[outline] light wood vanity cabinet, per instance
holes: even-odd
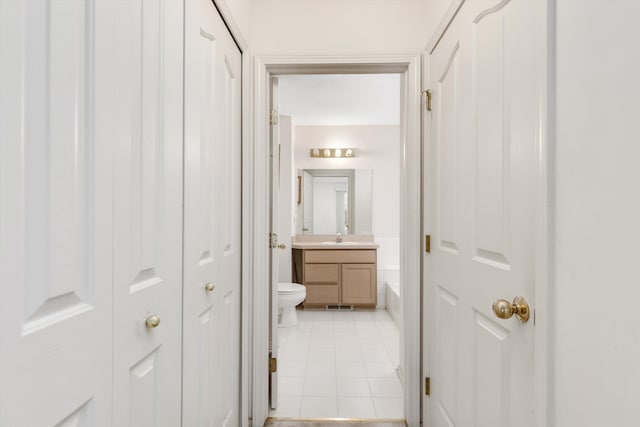
[[[293,275],[294,281],[305,284],[307,295],[303,305],[311,307],[323,307],[327,305],[349,305],[373,308],[377,303],[377,282],[376,249],[294,249]]]

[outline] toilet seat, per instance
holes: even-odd
[[[278,286],[278,293],[281,294],[286,294],[297,293],[306,292],[306,288],[302,285],[297,283],[279,283]]]

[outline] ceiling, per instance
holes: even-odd
[[[279,77],[279,114],[291,116],[295,125],[398,125],[400,121],[400,74],[328,74],[326,75],[288,75]]]

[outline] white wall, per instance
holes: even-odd
[[[640,78],[640,57],[638,53],[640,2],[623,0],[598,1],[590,0],[557,0],[557,52],[556,141],[551,140],[552,160],[552,219],[555,224],[555,237],[552,241],[551,296],[553,315],[549,322],[555,328],[551,347],[552,377],[550,403],[552,409],[549,426],[637,426],[640,395],[640,321],[634,306],[640,298],[640,127]]]
[[[318,54],[363,53],[401,53],[420,52],[426,46],[426,29],[424,22],[426,11],[426,2],[422,0],[322,0],[254,0],[252,4],[252,47],[254,52],[261,54],[273,53]]]

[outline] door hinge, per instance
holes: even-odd
[[[270,357],[270,372],[273,373],[277,372],[277,358]]]
[[[422,92],[422,93],[426,95],[426,103],[425,103],[427,112],[428,111],[431,111],[431,109],[432,93],[430,89],[428,89]]]
[[[425,395],[429,396],[430,394],[430,377],[426,377],[425,380]]]
[[[273,248],[272,249],[277,247],[278,237],[279,236],[275,233],[270,233],[269,238],[269,248]]]
[[[428,234],[426,235],[425,236],[425,251],[426,253],[430,253],[430,240],[431,236]]]
[[[269,119],[270,125],[277,125],[278,123],[278,112],[275,110],[271,110]]]

